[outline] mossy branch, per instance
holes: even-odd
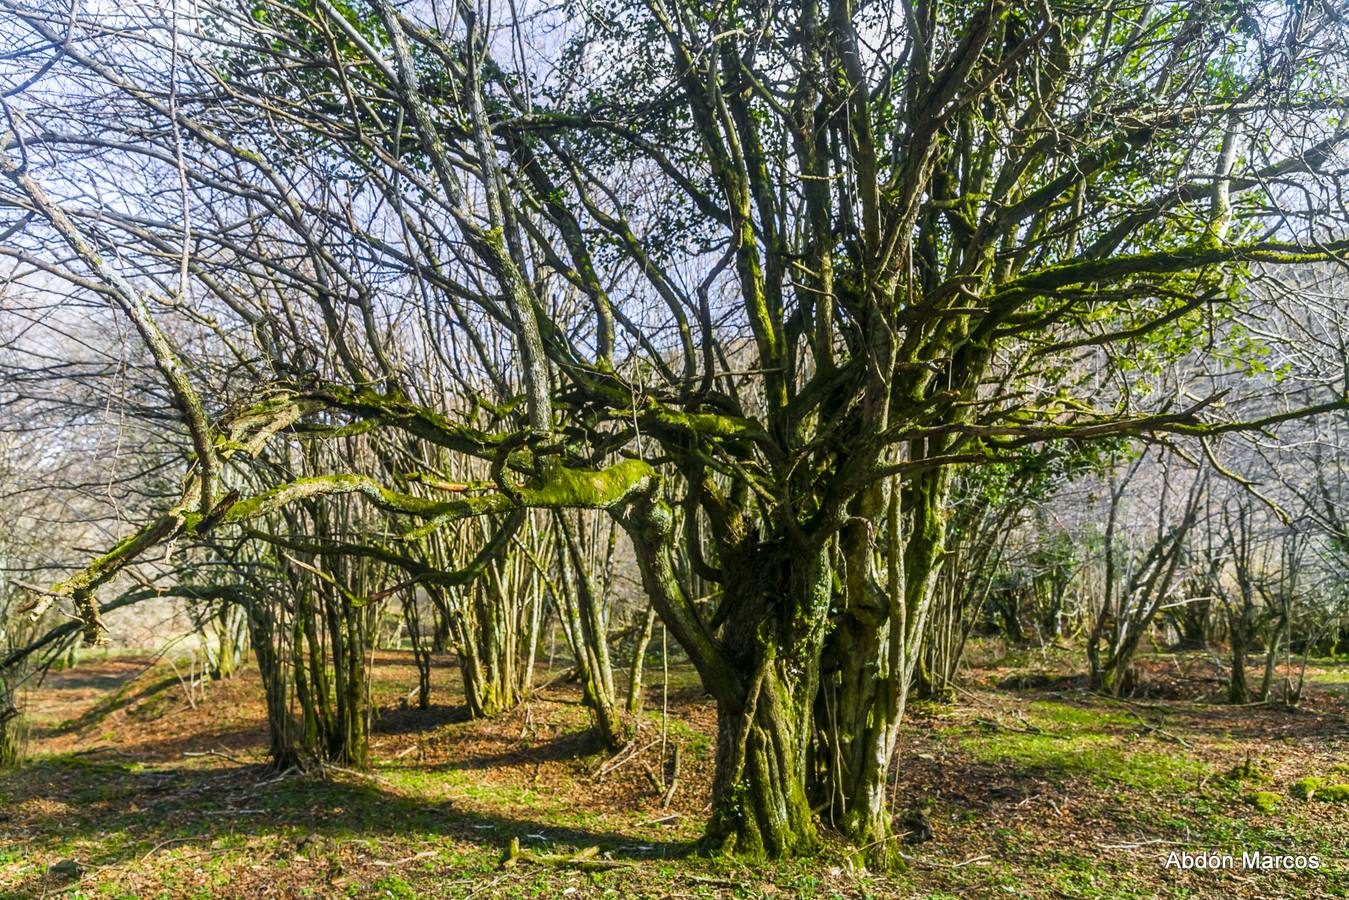
[[[1142,275],[1163,275],[1233,262],[1293,265],[1323,262],[1343,257],[1349,250],[1349,240],[1341,240],[1310,247],[1296,243],[1266,241],[1241,245],[1216,246],[1206,243],[1176,250],[1115,256],[1107,259],[1080,260],[1046,268],[1005,283],[993,295],[994,305],[1039,295],[1072,285],[1119,280]]]
[[[533,508],[548,509],[580,508],[617,509],[656,479],[655,470],[643,460],[627,459],[605,469],[587,470],[553,466],[542,476],[510,493],[496,492],[450,500],[433,500],[391,490],[366,475],[338,474],[301,478],[244,499],[229,494],[206,516],[190,511],[193,497],[136,530],[105,553],[43,595],[31,608],[39,613],[61,598],[74,600],[90,644],[97,641],[101,625],[93,592],[151,547],[182,535],[199,539],[222,525],[239,525],[300,500],[339,494],[361,493],[383,510],[427,520],[402,537],[416,539],[450,522],[491,513],[503,513]],[[488,546],[497,553],[508,541],[508,537]],[[466,574],[487,561],[480,559],[466,569]]]

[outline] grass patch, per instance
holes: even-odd
[[[1085,728],[1102,732],[1111,727],[1137,727],[1137,719],[1131,716],[1108,707],[1087,706],[1060,702],[1038,700],[1029,704],[1030,712],[1029,720],[1034,724],[1049,728],[1064,727]]]
[[[965,735],[959,743],[983,763],[1010,764],[1063,778],[1085,776],[1106,784],[1121,784],[1143,789],[1178,788],[1212,772],[1207,765],[1182,751],[1174,752],[1158,749],[1138,749],[1137,721],[1113,710],[1049,701],[1030,703],[1029,728],[1009,728],[981,734],[977,728],[964,729]]]

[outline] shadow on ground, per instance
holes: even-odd
[[[425,801],[403,795],[379,782],[378,776],[334,780],[308,775],[278,776],[260,766],[232,765],[201,769],[177,767],[143,771],[114,760],[104,753],[32,761],[13,774],[0,776],[0,788],[14,805],[0,821],[0,831],[40,858],[85,840],[105,846],[110,829],[126,835],[121,844],[78,862],[87,874],[107,866],[129,863],[171,844],[207,841],[226,833],[233,840],[270,836],[297,849],[316,842],[327,846],[372,838],[450,839],[488,855],[505,852],[513,837],[529,848],[561,849],[599,847],[599,855],[614,861],[680,858],[694,851],[692,843],[653,840],[611,830],[593,829],[468,808],[456,802]],[[62,885],[61,876],[42,872],[17,885],[14,896],[37,896]],[[24,804],[38,797],[44,802]]]

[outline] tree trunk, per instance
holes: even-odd
[[[1282,633],[1283,624],[1281,620],[1276,620],[1270,628],[1267,642],[1265,664],[1258,698],[1263,702],[1270,702],[1277,669],[1277,659]]]
[[[278,632],[275,616],[275,605],[268,601],[251,602],[247,611],[251,645],[258,665],[267,711],[270,765],[278,771],[287,771],[301,766],[301,759],[294,721],[290,713],[288,701],[288,675],[282,650],[276,643]]]
[[[627,712],[634,717],[641,712],[643,697],[643,673],[645,656],[652,637],[656,613],[654,606],[648,606],[636,635],[629,672],[627,703]]]
[[[19,734],[20,720],[16,717],[0,721],[0,771],[17,767],[22,757],[21,738]]]
[[[519,585],[517,581],[506,582],[506,578],[513,573],[503,573],[499,560],[489,566],[484,576],[466,590],[453,611],[451,620],[469,714],[475,718],[492,717],[513,708],[519,702],[522,686],[519,677],[523,670],[519,668],[519,633],[514,621],[520,596],[512,596],[507,587]]]
[[[821,747],[815,772],[821,773],[813,792],[825,802],[830,822],[862,849],[871,864],[886,868],[898,861],[886,789],[898,728],[904,711],[937,581],[945,538],[945,502],[949,479],[945,471],[938,470],[914,479],[901,494],[892,492],[887,503],[880,487],[859,499],[856,510],[858,522],[845,528],[840,540],[846,596],[835,601],[844,608],[825,652],[831,676],[820,692],[823,702],[816,705],[816,727]],[[877,549],[865,523],[884,518],[885,545]],[[884,585],[875,572],[878,552],[887,567]]]
[[[762,540],[747,534],[721,559],[725,604],[713,619],[725,619],[717,637],[684,592],[673,567],[674,515],[653,489],[623,511],[622,522],[631,537],[646,590],[666,626],[690,656],[705,687],[718,703],[718,734],[711,814],[704,839],[707,849],[750,857],[780,857],[813,851],[819,843],[807,793],[807,753],[812,727],[811,713],[817,689],[825,618],[829,608],[833,573],[827,548]]]
[[[408,594],[403,601],[403,610],[405,623],[418,675],[418,708],[422,710],[429,709],[431,686],[431,654],[422,631],[418,598],[413,594]]]
[[[778,658],[767,658],[742,707],[718,706],[718,732],[711,816],[704,841],[709,850],[753,858],[789,856],[813,851],[818,844],[813,817],[806,794],[806,746],[811,720],[801,700],[804,685],[788,671],[791,667]]]
[[[451,637],[451,620],[452,614],[442,593],[437,590],[430,593],[433,604],[434,623],[431,639],[431,652],[435,654],[442,654],[446,652],[449,646]]]
[[[223,603],[210,620],[210,628],[215,639],[214,644],[208,639],[205,644],[211,680],[222,680],[232,677],[246,649],[247,637],[246,612],[234,603]]]
[[[14,768],[20,762],[22,755],[22,722],[19,711],[8,686],[0,678],[0,770]]]
[[[368,735],[369,709],[366,672],[366,653],[371,646],[371,606],[357,607],[347,598],[332,591],[327,593],[328,606],[327,615],[333,667],[334,709],[335,714],[329,728],[328,760],[357,767],[364,767],[368,760]]]
[[[998,594],[998,602],[996,608],[1002,621],[1003,629],[1008,641],[1019,646],[1028,642],[1021,622],[1022,588],[1018,586],[1002,589]]]
[[[1246,676],[1247,642],[1247,635],[1244,623],[1234,622],[1231,631],[1231,668],[1227,696],[1229,703],[1239,705],[1250,702],[1250,693]]]
[[[594,731],[607,750],[616,751],[632,737],[632,724],[617,701],[608,647],[608,619],[604,601],[599,592],[583,542],[588,536],[582,519],[573,520],[558,512],[556,533],[558,565],[562,591],[555,601],[582,680],[584,703],[591,712]]]

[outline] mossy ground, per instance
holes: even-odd
[[[17,772],[0,775],[0,896],[137,897],[281,896],[444,897],[1207,897],[1322,897],[1348,894],[1349,804],[1297,799],[1292,787],[1310,774],[1327,786],[1345,783],[1345,696],[1319,681],[1302,711],[1221,707],[1175,699],[1123,703],[1086,695],[1033,655],[994,660],[954,705],[917,704],[901,735],[894,787],[898,813],[920,806],[932,824],[933,841],[904,849],[911,866],[904,872],[870,873],[855,870],[845,849],[831,839],[817,858],[759,867],[693,854],[706,808],[715,716],[686,667],[675,665],[666,691],[658,668],[649,673],[648,713],[638,739],[643,751],[614,769],[586,735],[586,716],[570,686],[543,692],[518,709],[491,722],[468,722],[459,708],[407,709],[400,704],[417,677],[405,654],[380,653],[372,692],[381,710],[369,772],[278,777],[259,767],[265,736],[253,673],[207,688],[193,709],[173,673],[125,659],[96,660],[54,676],[37,696],[33,759]],[[1171,871],[1163,863],[1171,849],[1319,853],[1324,867],[1316,873]],[[669,810],[660,802],[660,708],[669,701],[664,743],[684,748],[680,786]],[[1001,688],[1013,671],[1036,672],[1053,684],[1028,690]],[[437,702],[453,697],[454,666],[441,660],[435,674]],[[587,852],[606,869],[591,871],[565,865],[566,856]],[[501,866],[512,837],[526,850],[522,862]],[[79,864],[77,876],[49,874],[48,866],[69,859]]]

